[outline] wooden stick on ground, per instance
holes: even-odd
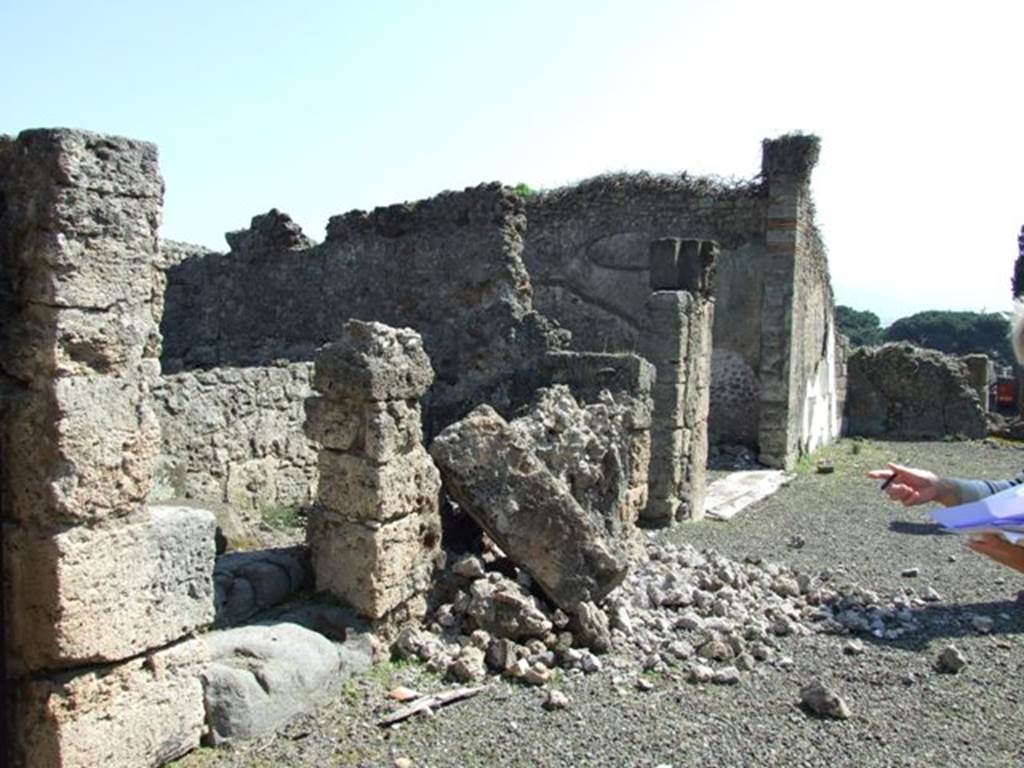
[[[408,705],[390,714],[378,723],[381,727],[393,725],[418,714],[424,714],[450,703],[472,697],[484,690],[485,686],[459,688],[436,694],[423,696],[415,700]]]

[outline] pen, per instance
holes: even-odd
[[[897,473],[894,471],[883,483],[880,488],[880,490],[884,490],[892,483],[895,478]]]

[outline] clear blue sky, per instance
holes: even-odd
[[[924,309],[1007,310],[1017,233],[1024,222],[1024,134],[1021,86],[1024,3],[978,0],[971,2],[723,2],[560,0],[510,2],[447,0],[355,2],[158,2],[0,1],[0,68],[6,75],[0,99],[0,134],[41,126],[72,126],[156,141],[167,188],[163,235],[223,249],[223,231],[246,227],[251,216],[276,206],[288,212],[317,240],[332,214],[415,199],[492,180],[551,188],[609,170],[682,171],[748,177],[758,172],[761,139],[796,129],[820,134],[824,145],[813,185],[838,301],[891,319]]]

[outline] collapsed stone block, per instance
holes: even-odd
[[[446,491],[478,523],[513,561],[525,568],[554,603],[570,613],[579,602],[599,601],[624,578],[628,563],[606,538],[602,523],[581,506],[566,487],[539,458],[527,438],[488,406],[479,406],[464,419],[443,430],[429,448],[440,469]]]
[[[441,530],[439,517],[435,506],[428,510],[415,512],[385,523],[340,519],[324,508],[315,508],[310,515],[307,531],[317,588],[327,591],[343,600],[363,615],[373,619],[381,619],[406,601],[427,590],[440,553]]]
[[[313,381],[313,387],[326,398],[333,400],[405,400],[421,397],[433,381],[434,373],[418,333],[409,329],[395,329],[380,323],[351,320],[346,323],[341,340],[323,346],[318,354]]]
[[[0,438],[0,452],[5,457],[2,473],[10,504],[10,518],[50,531],[66,524],[92,524],[137,513],[151,487],[155,462],[160,446],[160,426],[147,400],[148,387],[144,380],[106,376],[75,376],[58,378],[39,390],[23,390],[9,403]]]
[[[15,673],[28,670],[65,668],[83,664],[124,659],[175,640],[214,620],[212,577],[215,550],[213,514],[205,510],[158,506],[150,509],[148,519],[109,528],[77,527],[47,538],[16,527],[4,532],[5,598],[8,670]]]
[[[203,691],[199,675],[206,658],[202,641],[193,639],[114,665],[78,670],[61,676],[23,682],[15,696],[16,754],[25,768],[79,768],[83,766],[103,766],[107,768],[133,768],[163,765],[199,746],[204,727]]]

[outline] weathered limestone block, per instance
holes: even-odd
[[[380,619],[409,599],[427,590],[440,554],[440,520],[436,507],[383,523],[342,520],[321,508],[315,508],[310,515],[307,531],[317,589],[327,591],[343,600],[363,615],[373,619]]]
[[[115,665],[73,671],[62,676],[25,682],[15,699],[17,752],[24,768],[80,768],[84,766],[103,766],[107,768],[137,768],[141,766],[160,766],[199,746],[204,727],[203,690],[199,675],[206,658],[202,641],[193,639]]]
[[[4,564],[9,591],[5,599],[8,667],[11,671],[64,668],[89,663],[120,660],[169,643],[214,620],[212,576],[215,550],[213,514],[205,510],[158,506],[150,509],[148,519],[107,528],[76,527],[51,537],[39,537],[20,528],[4,532]]]
[[[363,663],[354,663],[353,654],[342,655],[339,646],[320,634],[297,624],[286,622],[274,622],[209,633],[202,638],[211,659],[201,675],[209,730],[207,740],[215,746],[273,733],[297,715],[314,710],[317,704],[336,692],[340,683],[354,671],[362,671],[370,666],[370,652],[363,654]]]
[[[386,521],[414,512],[437,509],[441,484],[438,471],[427,452],[420,444],[414,450],[385,464],[378,464],[364,456],[325,450],[320,451],[320,474],[318,500],[323,507],[348,519]]]
[[[419,334],[410,329],[395,329],[380,323],[351,320],[346,323],[341,339],[326,345],[319,352],[316,363],[313,384],[314,388],[329,400],[407,400],[421,397],[433,381],[434,373]]]
[[[40,390],[24,390],[11,402],[2,429],[0,452],[4,455],[3,480],[10,498],[10,516],[19,523],[32,524],[47,531],[69,523],[93,523],[137,513],[152,484],[153,472],[160,444],[160,426],[148,402],[148,386],[145,379],[104,376],[59,377]]]
[[[350,403],[317,397],[306,399],[307,435],[330,450],[358,453],[379,463],[387,462],[409,452],[422,442],[421,407],[414,401],[397,400],[379,401],[354,401]]]
[[[601,522],[581,507],[564,483],[555,477],[534,451],[528,439],[508,424],[489,406],[479,406],[463,420],[448,427],[433,442],[429,450],[439,466],[446,491],[480,525],[513,561],[525,568],[555,604],[570,613],[579,602],[600,600],[624,578],[628,566],[607,540]]]
[[[0,222],[2,273],[13,295],[0,311],[4,369],[22,382],[46,375],[117,372],[133,369],[151,340],[160,338],[151,308],[159,258],[157,238],[163,190],[154,144],[66,129],[23,131],[0,162],[0,184],[5,202]]]

